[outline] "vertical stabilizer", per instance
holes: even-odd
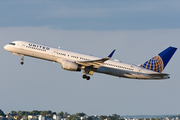
[[[162,72],[166,66],[173,55],[177,49],[178,48],[173,47],[169,47],[163,51],[149,60],[142,64],[140,66],[147,69],[159,72]]]

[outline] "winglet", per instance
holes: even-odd
[[[113,55],[116,49],[114,49],[108,57],[109,58],[111,58]]]

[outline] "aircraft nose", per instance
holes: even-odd
[[[8,46],[6,44],[4,47],[5,50],[8,50]]]

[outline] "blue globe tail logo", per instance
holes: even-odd
[[[162,72],[164,68],[164,66],[163,61],[159,55],[157,55],[155,56],[149,60],[144,63],[145,64],[140,65],[141,67],[151,70],[159,72]]]

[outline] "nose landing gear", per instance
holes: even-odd
[[[24,63],[24,55],[21,55],[21,63],[19,64],[23,65]]]
[[[82,78],[88,80],[90,80],[90,76],[84,75],[83,74]]]

